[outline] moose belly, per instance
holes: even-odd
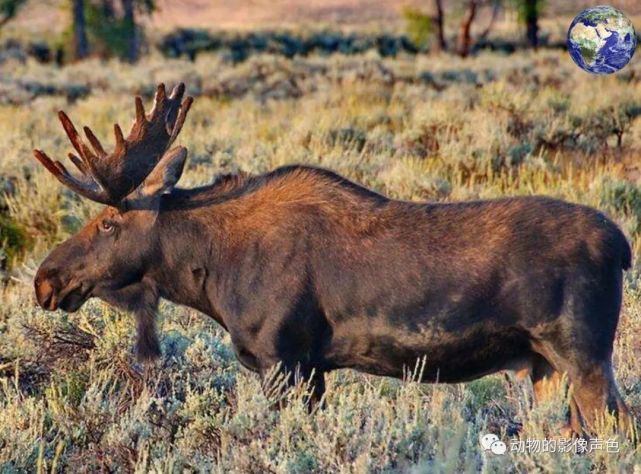
[[[411,327],[400,327],[371,320],[345,322],[335,327],[331,343],[325,355],[328,362],[335,367],[351,368],[371,374],[398,377],[402,377],[409,371],[422,367],[423,381],[452,383],[465,381],[511,367],[530,352],[530,344],[525,332],[519,329],[479,323],[458,331],[449,331],[436,324]]]

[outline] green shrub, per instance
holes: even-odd
[[[117,57],[123,59],[127,57],[129,41],[132,35],[137,34],[141,44],[143,37],[143,28],[139,25],[132,25],[122,17],[106,12],[101,5],[85,1],[85,12],[86,28],[91,54],[97,55],[103,58]],[[60,35],[56,45],[63,50],[66,58],[73,58],[74,54],[73,49],[73,26],[71,23]]]
[[[467,399],[467,405],[473,413],[486,405],[492,402],[497,402],[504,399],[506,395],[505,387],[501,378],[497,377],[486,377],[470,382],[467,386],[467,391],[469,392],[469,396]]]
[[[408,7],[403,10],[403,15],[405,22],[406,32],[409,37],[418,48],[424,48],[428,45],[433,29],[432,21],[429,15],[423,13],[419,10],[409,7]]]
[[[630,232],[635,236],[641,234],[641,187],[636,186],[630,182],[608,179],[603,182],[603,187],[601,191],[601,205],[609,207],[618,213],[626,215],[631,221],[629,227]]]
[[[87,2],[86,11],[86,16],[87,28],[90,43],[94,51],[101,55],[106,57],[115,56],[121,58],[126,58],[129,39],[134,33],[140,35],[142,31],[132,32],[132,25],[122,18],[105,14],[104,9]],[[133,28],[140,28],[137,26],[133,26]]]
[[[367,135],[363,130],[351,127],[335,129],[329,130],[326,139],[327,146],[340,146],[344,148],[353,148],[361,152],[367,141]]]
[[[641,215],[641,189],[630,182],[607,180],[604,186],[602,194],[602,202],[613,207],[616,211],[631,215],[637,214]]]
[[[28,249],[30,240],[26,231],[23,227],[13,221],[8,217],[0,215],[0,267],[11,265],[15,258],[23,253]]]

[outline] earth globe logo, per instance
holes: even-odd
[[[637,40],[633,25],[623,12],[610,6],[603,5],[588,8],[584,10],[575,17],[568,30],[567,41],[568,50],[575,63],[584,70],[593,74],[610,74],[618,71],[628,64],[635,51]]]

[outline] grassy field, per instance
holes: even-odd
[[[504,55],[482,54],[472,59],[415,57],[380,59],[376,54],[288,59],[260,54],[234,67],[221,55],[202,55],[194,62],[149,57],[134,66],[92,60],[58,69],[30,62],[2,64],[0,118],[0,231],[3,263],[0,324],[0,472],[38,471],[199,472],[537,472],[641,472],[641,446],[618,437],[618,453],[595,449],[585,454],[514,452],[498,457],[480,449],[477,436],[491,431],[507,442],[558,436],[567,404],[563,392],[553,402],[532,408],[531,386],[506,373],[459,385],[420,385],[410,373],[404,382],[343,371],[328,376],[327,407],[308,415],[304,405],[304,387],[266,399],[256,376],[243,370],[234,359],[229,338],[219,326],[193,310],[168,304],[161,305],[162,360],[153,366],[138,367],[132,356],[134,324],[129,316],[93,300],[75,314],[47,313],[36,307],[31,281],[35,267],[51,247],[73,233],[98,207],[77,198],[36,165],[30,150],[36,146],[59,158],[71,149],[55,115],[63,107],[78,125],[88,124],[106,144],[114,120],[126,127],[133,118],[133,93],[150,94],[157,82],[185,81],[197,100],[178,142],[190,149],[189,167],[180,184],[185,187],[211,182],[217,174],[236,171],[263,172],[287,163],[308,163],[331,168],[350,178],[398,199],[448,201],[514,195],[545,194],[597,207],[617,221],[632,242],[636,266],[625,277],[625,300],[615,351],[616,376],[624,397],[637,417],[641,417],[641,169],[641,60],[614,77],[592,77],[577,69],[564,51]],[[276,396],[290,401],[281,412],[269,408]],[[613,437],[604,429],[601,439]]]

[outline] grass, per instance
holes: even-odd
[[[168,304],[161,305],[162,359],[157,365],[137,367],[131,352],[135,326],[129,316],[93,300],[76,314],[46,313],[35,305],[31,281],[33,270],[54,244],[72,234],[99,206],[78,199],[35,165],[29,151],[36,146],[59,158],[70,149],[54,113],[64,107],[78,126],[88,124],[106,144],[114,120],[125,126],[133,120],[133,93],[149,94],[156,82],[185,80],[197,99],[179,141],[191,151],[182,187],[210,182],[216,174],[236,171],[263,172],[287,163],[300,162],[326,166],[390,196],[404,199],[445,201],[543,193],[600,208],[618,222],[631,240],[636,263],[641,255],[641,188],[630,172],[641,155],[641,119],[636,112],[641,98],[641,64],[638,60],[618,76],[602,78],[584,75],[563,52],[526,52],[507,57],[488,54],[466,60],[450,57],[381,59],[375,55],[318,57],[290,60],[264,55],[233,67],[222,56],[202,55],[194,63],[150,57],[134,67],[114,62],[89,61],[57,69],[29,62],[2,70],[0,117],[0,174],[13,183],[0,200],[0,223],[8,229],[18,229],[25,243],[18,253],[12,239],[2,241],[2,250],[13,254],[1,295],[0,320],[0,472],[118,471],[123,472],[456,472],[605,471],[632,472],[641,469],[641,446],[619,438],[619,451],[596,450],[583,455],[568,453],[515,453],[495,457],[479,449],[478,436],[491,430],[504,440],[535,439],[557,435],[567,403],[562,393],[556,401],[531,409],[531,385],[502,374],[458,385],[420,385],[410,373],[405,381],[372,377],[345,370],[328,376],[327,408],[306,414],[304,386],[284,395],[276,389],[268,399],[260,392],[258,379],[236,363],[228,336],[216,324],[192,310]],[[637,417],[641,416],[641,267],[637,264],[626,274],[624,304],[615,350],[616,375],[623,395]],[[279,396],[289,400],[281,412],[269,408]],[[605,427],[600,437],[610,437]]]

